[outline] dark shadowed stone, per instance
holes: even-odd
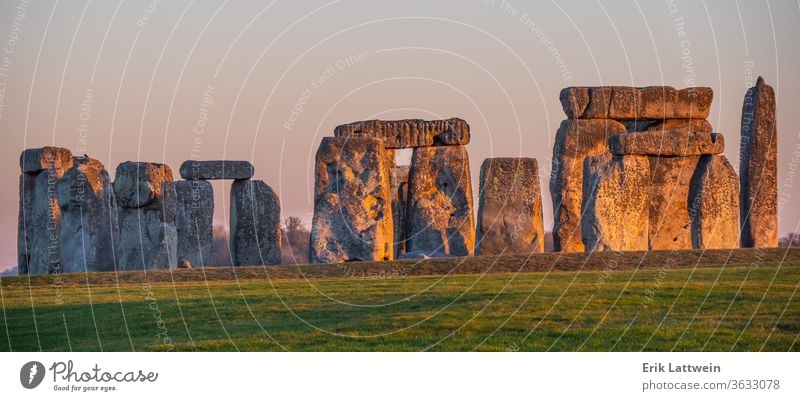
[[[692,238],[693,246],[698,249],[730,249],[739,247],[739,180],[735,170],[723,155],[717,156],[702,156],[692,179],[690,191],[690,215],[692,219]]]
[[[63,272],[84,272],[113,271],[115,266],[115,258],[114,248],[119,240],[119,230],[117,218],[117,207],[110,177],[102,163],[85,155],[84,157],[75,157],[74,167],[67,171],[57,185],[57,197],[61,212],[60,246]]]
[[[392,205],[394,232],[394,237],[395,249],[394,254],[396,259],[401,257],[405,250],[405,224],[406,220],[405,216],[408,191],[408,179],[410,168],[407,164],[401,166],[397,166],[393,169],[392,180]]]
[[[481,168],[479,203],[477,223],[477,255],[491,255],[521,253],[544,253],[544,234],[538,166],[536,159],[530,158],[489,158],[484,161]]]
[[[120,235],[117,259],[117,268],[121,270],[141,270],[157,268],[175,268],[177,264],[177,230],[175,224],[177,209],[177,198],[171,170],[167,165],[143,162],[124,162],[117,167],[115,181],[113,185],[118,204]]]
[[[741,245],[745,247],[776,247],[778,243],[778,222],[777,213],[778,209],[777,168],[777,134],[775,94],[773,88],[765,84],[763,78],[759,77],[755,86],[747,91],[743,103],[741,129],[741,158],[740,162],[741,214],[740,219],[742,228]]]
[[[22,173],[30,173],[35,174],[45,170],[54,170],[65,171],[73,166],[73,157],[71,153],[67,148],[49,147],[27,149],[23,151],[20,157],[20,165]]]
[[[377,261],[394,259],[394,234],[390,170],[386,168],[387,160],[382,140],[366,137],[331,138],[327,137],[322,140],[316,155],[314,213],[312,223],[310,247],[310,259],[312,263],[333,263],[351,261]]]
[[[67,170],[73,166],[72,154],[64,148],[46,147],[45,148],[25,150],[21,155],[20,162],[23,173],[20,179],[20,204],[18,222],[18,273],[23,274],[44,274],[62,272],[60,235],[62,214],[57,200],[57,184]]]
[[[694,156],[720,154],[724,151],[724,139],[723,134],[698,132],[687,128],[671,128],[663,130],[651,130],[640,132],[618,134],[609,138],[609,150],[616,155],[678,156]]]
[[[651,180],[649,185],[650,245],[651,250],[671,250],[692,249],[691,220],[689,213],[689,188],[699,160],[699,156],[690,156],[688,157],[650,157]]]
[[[642,88],[624,87],[608,87],[569,87],[562,90],[560,96],[563,109],[568,118],[633,120],[632,119],[656,120],[673,119],[706,119],[710,111],[711,103],[713,99],[713,92],[711,88],[697,87],[678,90],[671,87],[646,87]]]
[[[471,180],[467,150],[462,146],[440,146],[442,147],[414,148],[409,176],[406,242],[406,252],[429,255],[442,254],[453,256],[465,256],[474,254],[475,230],[473,213]]]
[[[28,270],[29,260],[31,256],[29,251],[31,240],[33,234],[32,219],[32,199],[34,188],[35,178],[34,174],[24,174],[20,174],[19,185],[18,233],[17,237],[18,263],[18,274],[23,275],[28,274]]]
[[[670,119],[672,120],[655,121],[645,129],[639,131],[665,131],[675,129],[687,130],[700,133],[711,133],[713,130],[711,125],[706,119]]]
[[[583,240],[587,251],[627,251],[648,250],[648,219],[647,202],[648,196],[647,185],[650,173],[648,158],[643,156],[613,156],[609,154],[603,154],[598,156],[586,158],[584,168],[584,198],[583,202],[584,214],[581,227]]]
[[[235,180],[231,188],[230,235],[230,246],[234,266],[263,265],[273,265],[280,264],[281,258],[280,198],[265,182],[258,180]]]
[[[335,131],[335,137],[368,137],[382,139],[387,149],[408,148],[444,145],[465,145],[469,143],[470,137],[470,127],[464,120],[457,118],[452,118],[445,120],[434,120],[430,121],[415,119],[391,121],[375,120],[362,121],[336,126]]]
[[[213,189],[211,183],[206,181],[194,181],[187,180],[175,182],[177,200],[176,227],[178,237],[177,248],[177,254],[178,260],[188,261],[191,265],[203,267],[211,265],[212,255],[214,202]]]
[[[193,160],[187,160],[180,166],[180,174],[183,179],[188,180],[221,180],[226,179],[239,180],[250,179],[254,173],[254,167],[250,162],[246,161],[218,160],[201,161]]]
[[[581,236],[581,211],[583,187],[583,167],[584,159],[588,156],[595,156],[608,152],[607,142],[609,137],[616,134],[625,132],[625,126],[613,120],[597,120],[571,119],[563,120],[555,138],[550,185],[550,190],[554,208],[554,243],[556,251],[573,252],[583,252],[584,248]]]

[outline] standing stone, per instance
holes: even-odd
[[[407,218],[407,248],[406,257],[435,256],[470,256],[474,254],[475,230],[473,213],[471,180],[467,150],[462,146],[440,146],[442,147],[414,148],[409,177],[409,188]]]
[[[60,241],[61,257],[64,272],[85,272],[114,271],[115,261],[114,247],[119,240],[119,230],[117,218],[117,207],[110,177],[102,163],[87,156],[74,158],[74,166],[64,174],[57,186],[57,198],[61,213]]]
[[[484,161],[481,168],[479,203],[477,226],[477,255],[489,255],[523,253],[544,253],[544,237],[541,195],[537,160],[532,158],[491,158]]]
[[[759,77],[755,86],[749,89],[745,95],[742,113],[741,134],[741,158],[740,162],[741,214],[740,218],[742,227],[741,246],[746,247],[774,247],[778,245],[777,192],[777,135],[775,94],[773,88],[765,84],[763,78]]]
[[[689,213],[689,192],[690,184],[699,160],[699,156],[692,156],[688,157],[649,157],[651,176],[649,184],[650,249],[655,250],[675,250],[692,249],[691,220]]]
[[[342,125],[335,127],[335,137],[369,137],[383,140],[386,149],[410,148],[436,146],[461,145],[469,144],[470,137],[470,127],[464,120],[457,118],[453,118],[445,120],[436,120],[430,121],[414,119],[391,121],[376,120],[360,121]]]
[[[212,180],[231,179],[235,180],[250,179],[254,173],[254,167],[250,162],[246,161],[214,160],[206,161],[188,160],[181,164],[179,172],[182,178],[186,180]]]
[[[334,263],[350,261],[371,261],[392,260],[394,256],[394,234],[390,172],[386,167],[387,162],[382,140],[366,137],[327,137],[322,140],[316,155],[314,216],[312,222],[310,246],[310,262],[315,263]]]
[[[275,265],[281,263],[280,201],[278,196],[265,182],[258,180],[235,180],[231,188],[230,225],[230,244],[233,263],[236,266],[263,265]]]
[[[553,153],[552,169],[550,183],[550,190],[554,207],[554,245],[556,251],[573,252],[581,252],[585,250],[581,237],[581,214],[583,187],[583,167],[584,159],[588,156],[597,156],[608,152],[607,140],[610,136],[626,132],[625,126],[613,120],[579,120],[570,119],[562,122],[556,136]]]
[[[35,175],[22,173],[20,176],[19,183],[19,198],[17,248],[18,250],[18,275],[25,275],[29,273],[29,261],[31,256],[29,250],[33,232],[32,225],[32,217],[31,213],[32,209],[32,199],[35,179]]]
[[[123,162],[117,168],[113,186],[118,205],[120,236],[117,259],[117,268],[121,270],[142,270],[156,268],[175,268],[177,264],[177,230],[175,224],[177,201],[172,172],[169,166],[163,164],[140,162]]]
[[[35,149],[28,149],[22,152],[20,159],[20,167],[23,174],[20,178],[20,205],[18,223],[18,273],[23,274],[43,274],[63,272],[60,247],[61,213],[57,198],[57,184],[68,169],[72,168],[73,159],[70,151],[63,148],[46,147]]]
[[[692,238],[693,246],[698,249],[726,249],[739,248],[739,179],[734,169],[725,156],[709,156],[702,156],[691,183],[690,198],[690,214],[692,218]]]
[[[177,260],[189,261],[190,265],[204,267],[210,265],[212,260],[214,199],[213,187],[209,181],[195,181],[185,180],[175,182],[175,187],[177,198],[176,228],[178,237],[177,246]]]
[[[585,159],[584,183],[583,188],[584,196],[583,201],[584,215],[581,228],[583,240],[587,251],[632,251],[648,249],[648,237],[649,217],[647,209],[649,170],[650,166],[647,157],[634,155],[626,156],[613,156],[608,153]]]
[[[392,205],[394,232],[394,252],[395,258],[400,258],[405,251],[405,236],[406,208],[408,189],[408,179],[410,168],[407,164],[402,166],[396,166],[393,171],[392,188]]]

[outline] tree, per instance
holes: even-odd
[[[792,247],[800,247],[800,233],[796,232],[794,233],[789,233],[785,236],[779,239],[779,247],[785,248]]]
[[[231,266],[233,265],[229,247],[229,235],[227,229],[223,226],[214,226],[213,231],[211,263],[212,266]]]
[[[306,226],[300,218],[295,216],[291,216],[284,219],[282,227],[282,239],[281,243],[282,259],[282,264],[301,264],[308,263],[310,232]]]

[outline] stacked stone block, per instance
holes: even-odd
[[[707,120],[713,96],[711,88],[688,88],[679,90],[669,87],[571,87],[563,90],[559,96],[568,119],[563,123],[555,141],[551,185],[555,214],[554,238],[556,249],[562,251],[660,249],[688,249],[729,244],[732,238],[738,238],[738,223],[732,222],[727,214],[712,219],[708,211],[731,208],[729,198],[710,195],[714,193],[731,193],[739,191],[728,179],[716,184],[726,187],[712,190],[708,186],[708,178],[699,178],[693,181],[694,177],[725,176],[724,139],[721,134],[714,133]],[[629,219],[612,224],[609,208],[624,209],[644,200],[646,213],[636,213]],[[711,231],[702,225],[715,220],[713,237],[725,240],[703,241],[698,233]],[[691,209],[692,196],[698,198],[698,208]],[[640,240],[643,231],[648,239],[646,248]],[[605,197],[618,198],[618,202],[609,203]],[[582,164],[584,176],[576,172]],[[709,165],[713,166],[713,175],[707,172]]]

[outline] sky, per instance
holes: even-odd
[[[0,268],[16,265],[19,159],[22,149],[54,145],[99,159],[113,176],[117,164],[131,160],[168,163],[176,175],[181,162],[190,159],[250,160],[255,166],[255,178],[266,181],[282,198],[282,216],[299,216],[309,223],[313,207],[313,158],[322,136],[332,136],[335,125],[364,119],[463,118],[471,125],[472,138],[468,148],[475,193],[480,165],[486,157],[535,157],[539,162],[546,228],[552,227],[552,203],[547,187],[555,132],[564,116],[557,96],[563,87],[584,85],[669,86],[710,86],[715,93],[709,122],[726,137],[726,155],[738,170],[741,108],[745,91],[760,75],[776,89],[779,145],[778,182],[782,206],[779,212],[780,235],[797,230],[800,223],[800,190],[793,187],[800,148],[800,61],[800,1],[539,1],[462,0],[452,1],[191,1],[29,1],[1,0],[0,11],[0,188]],[[214,182],[216,224],[227,224],[230,181]],[[398,158],[408,160],[410,152],[400,152]]]

